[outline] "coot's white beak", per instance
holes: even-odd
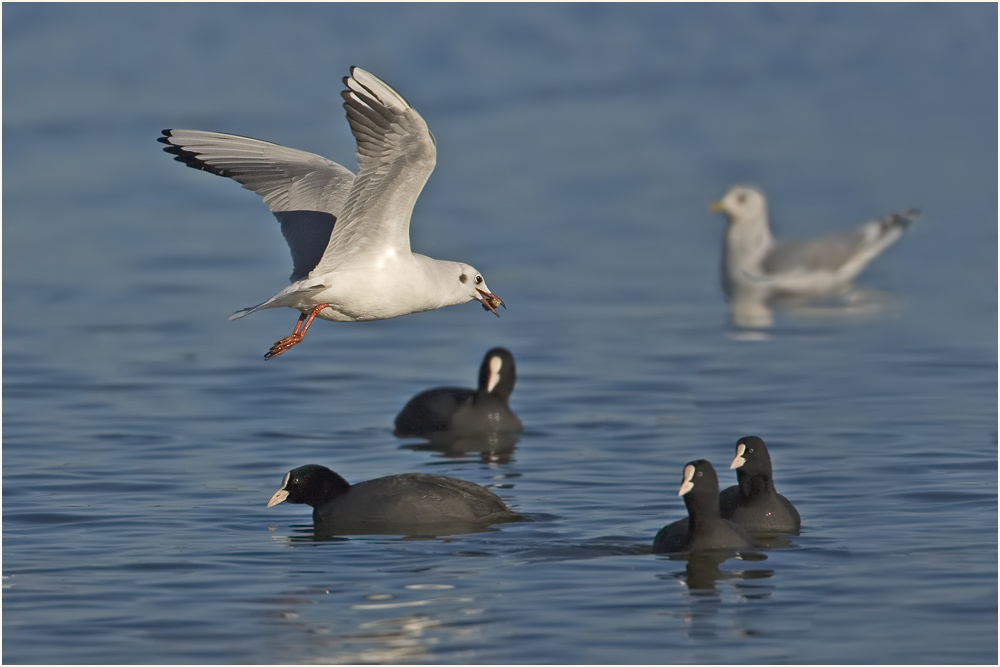
[[[489,360],[489,372],[490,370],[487,386],[487,393],[491,393],[497,386],[501,378],[500,374],[502,366],[502,358],[495,356]]]
[[[683,476],[683,482],[678,492],[678,496],[682,496],[688,493],[694,488],[693,479],[695,472],[695,467],[692,465],[688,465],[684,467]]]
[[[267,504],[268,508],[272,507],[282,502],[286,499],[288,495],[288,491],[284,489],[280,489],[273,494],[269,500]]]
[[[743,456],[746,450],[746,445],[741,443],[737,445],[736,451],[736,455],[730,465],[730,469],[735,469],[739,468],[745,464],[746,460]]]
[[[284,476],[281,488],[272,495],[267,504],[268,509],[286,500],[289,494],[288,490],[286,488],[290,479],[290,472]]]

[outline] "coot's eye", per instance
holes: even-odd
[[[700,471],[699,471],[695,474],[699,477],[703,475],[704,474]]]
[[[464,273],[462,273],[459,277],[460,282],[463,283],[467,282],[467,275]]]
[[[749,448],[748,450],[748,454],[752,454],[754,453],[754,449],[753,448]]]
[[[481,275],[476,275],[475,280],[476,284],[481,284],[483,281],[483,279]]]

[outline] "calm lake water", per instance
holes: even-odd
[[[3,5],[3,661],[9,663],[284,663],[317,662],[572,663],[993,663],[997,662],[997,9],[996,5],[281,5]],[[320,153],[354,168],[354,145],[340,105],[340,78],[359,64],[396,87],[423,115],[438,141],[438,166],[414,212],[414,249],[475,264],[510,308],[497,320],[472,304],[365,325],[318,322],[302,345],[266,364],[261,355],[295,323],[292,311],[267,311],[234,323],[225,317],[283,287],[291,265],[274,221],[252,192],[172,162],[154,140],[164,127],[211,129],[253,136]],[[756,183],[768,193],[777,234],[805,238],[914,206],[925,216],[858,281],[879,308],[781,311],[772,330],[750,337],[730,327],[718,267],[723,222],[706,208],[735,182]],[[534,522],[503,525],[490,532],[428,540],[376,535],[316,542],[307,506],[264,507],[287,469],[310,462],[331,466],[353,482],[408,470],[451,475],[489,486]],[[735,440],[752,433],[770,443],[778,489],[800,508],[804,531],[787,545],[719,563],[686,562],[649,553],[656,531],[685,513],[677,492],[684,463],[700,457],[714,461],[726,486]],[[484,351],[499,344],[515,352],[520,377],[512,401],[527,430],[498,452],[444,451],[392,436],[392,419],[410,396],[433,385],[472,385]]]

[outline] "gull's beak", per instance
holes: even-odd
[[[725,213],[725,204],[720,200],[712,203],[709,207],[709,213]]]
[[[496,310],[497,306],[503,306],[506,310],[506,307],[502,300],[496,295],[478,288],[475,289],[481,296],[480,300],[484,309],[490,311],[499,318],[499,314]]]
[[[744,465],[746,461],[743,455],[746,450],[746,445],[742,444],[738,444],[736,451],[736,455],[730,465],[730,469],[735,469],[739,468]]]
[[[691,464],[684,467],[683,476],[683,482],[678,492],[678,496],[682,496],[691,491],[694,487],[692,480],[695,473],[695,468]]]

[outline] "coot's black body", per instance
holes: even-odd
[[[749,548],[753,546],[749,536],[745,530],[738,525],[721,517],[719,505],[719,487],[717,474],[709,461],[697,460],[685,465],[682,485],[678,495],[683,495],[689,517],[677,521],[662,528],[655,537],[653,548],[654,553],[696,552],[708,550],[737,549]]]
[[[442,434],[466,435],[495,432],[514,432],[522,430],[522,422],[509,408],[509,401],[516,379],[515,363],[512,354],[504,348],[495,348],[487,352],[479,371],[478,389],[450,387],[430,389],[414,396],[404,407],[395,420],[395,434],[400,437]]]
[[[722,516],[740,525],[751,533],[798,533],[801,526],[801,518],[794,506],[783,496],[777,493],[774,486],[771,461],[764,441],[757,436],[746,436],[737,442],[736,455],[730,467],[736,469],[738,485],[727,488],[720,495],[720,507]]]
[[[415,473],[387,476],[351,485],[334,471],[320,465],[306,465],[287,472],[281,488],[269,499],[268,507],[284,502],[312,505],[314,525],[325,532],[365,534],[382,533],[412,535],[450,534],[484,528],[492,524],[520,520],[519,516],[508,508],[499,497],[489,490],[471,482],[443,476]]]

